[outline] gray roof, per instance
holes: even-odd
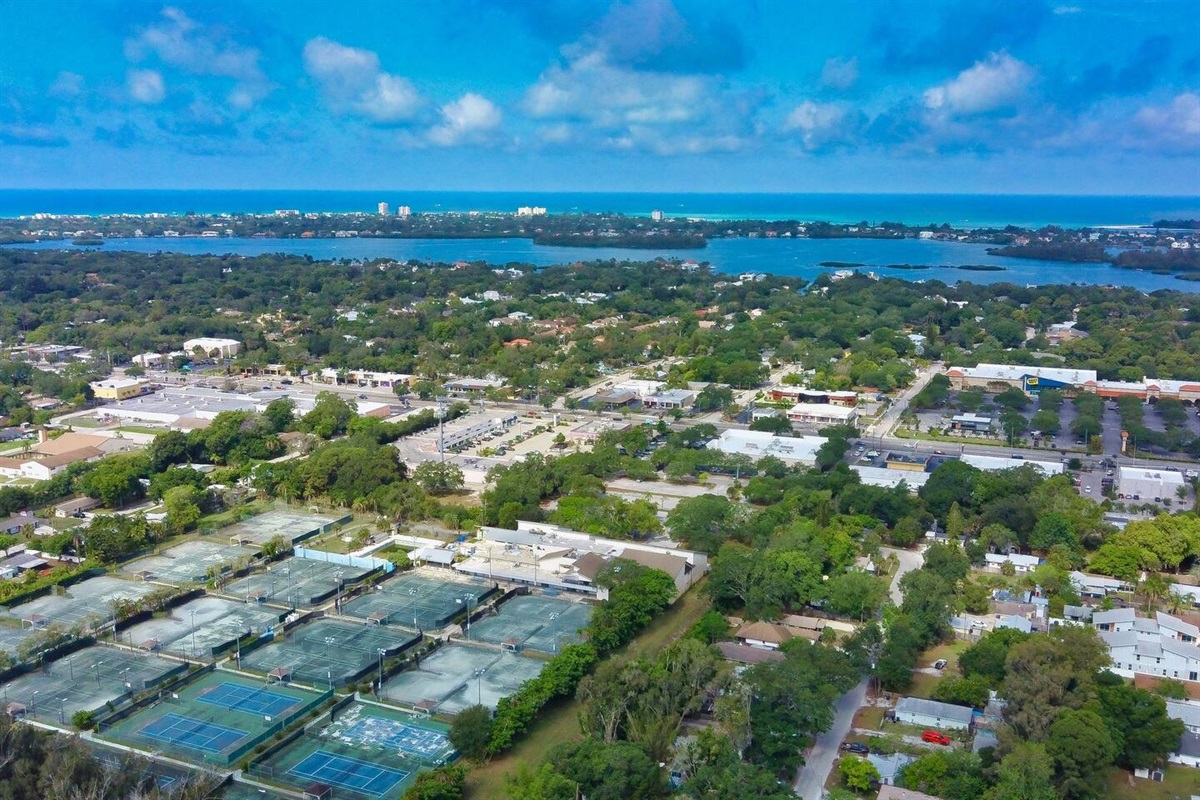
[[[900,772],[909,764],[915,761],[916,757],[902,752],[898,752],[888,755],[884,755],[872,752],[867,755],[866,759],[875,766],[880,774],[880,780],[887,782],[893,782]]]
[[[1200,757],[1200,734],[1188,731],[1186,731],[1181,738],[1178,754],[1191,757]]]
[[[969,707],[912,697],[905,697],[898,702],[895,709],[896,713],[905,713],[936,717],[970,723],[973,717],[973,710]]]
[[[484,526],[482,531],[486,539],[498,543],[534,546],[542,543],[545,537],[541,534],[528,531],[513,530]]]
[[[1079,606],[1065,605],[1063,613],[1064,618],[1085,621],[1091,620],[1093,613],[1092,607],[1084,606]]]
[[[1023,617],[1015,615],[999,615],[995,628],[1012,628],[1027,633],[1032,632],[1032,623],[1027,619]]]
[[[1182,720],[1189,729],[1197,729],[1200,733],[1200,705],[1172,700],[1166,700],[1167,714],[1170,718]]]
[[[1093,625],[1121,623],[1126,622],[1132,623],[1136,618],[1136,610],[1132,608],[1120,608],[1107,611],[1098,611],[1093,613],[1092,620]]]

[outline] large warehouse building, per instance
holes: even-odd
[[[1191,381],[1145,378],[1139,382],[1113,381],[1099,380],[1095,370],[1012,365],[982,364],[974,367],[950,367],[946,373],[954,390],[977,387],[998,393],[1013,386],[1029,394],[1036,394],[1045,389],[1070,389],[1095,393],[1106,398],[1133,396],[1148,401],[1164,398],[1172,398],[1191,403],[1200,403],[1200,381]]]
[[[1184,477],[1180,472],[1156,468],[1130,467],[1120,467],[1117,491],[1119,499],[1131,498],[1145,500],[1168,498],[1175,499],[1178,488],[1185,486]]]

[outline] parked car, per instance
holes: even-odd
[[[938,670],[943,670],[947,665],[947,659],[939,659],[934,662],[933,667]]]
[[[846,742],[841,745],[841,750],[858,754],[865,755],[870,752],[868,747],[864,744],[853,742]]]
[[[951,744],[951,738],[940,732],[933,730],[925,730],[922,734],[922,740],[929,743],[934,743],[940,745],[947,745]]]

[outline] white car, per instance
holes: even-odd
[[[1085,493],[1092,493],[1092,487],[1087,485],[1084,489]]]

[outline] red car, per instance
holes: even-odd
[[[940,745],[947,745],[951,744],[951,738],[940,732],[933,730],[925,730],[922,734],[922,740],[926,742],[933,743]]]

